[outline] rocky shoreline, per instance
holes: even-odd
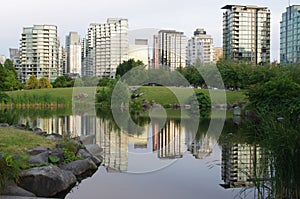
[[[92,142],[87,142],[88,137],[78,137],[73,139],[78,145],[75,155],[81,158],[67,163],[64,162],[64,152],[62,144],[57,144],[54,149],[39,147],[26,151],[30,157],[27,161],[27,164],[32,166],[31,168],[21,171],[18,182],[8,182],[6,187],[0,195],[12,196],[38,197],[57,198],[64,198],[75,185],[79,184],[84,179],[91,176],[95,173],[102,162],[102,149],[96,144],[88,144]],[[63,140],[62,136],[57,134],[48,134],[40,129],[35,127],[31,132],[45,137],[59,141]],[[17,125],[11,126],[7,124],[0,124],[1,127],[5,127],[25,130],[25,125]],[[1,152],[0,157],[1,159]]]

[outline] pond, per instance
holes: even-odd
[[[239,118],[226,119],[222,132],[214,132],[214,128],[209,130],[212,121],[221,122],[222,118],[212,118],[196,119],[187,115],[180,117],[180,111],[170,111],[167,118],[153,117],[149,118],[147,114],[132,116],[133,120],[138,126],[117,124],[109,110],[98,110],[95,115],[83,112],[72,114],[70,110],[47,110],[0,110],[0,122],[17,123],[24,123],[34,127],[38,127],[49,133],[57,133],[70,137],[84,136],[88,142],[97,144],[103,149],[103,163],[97,172],[90,178],[85,179],[68,194],[65,198],[74,199],[88,198],[92,199],[105,198],[140,198],[149,199],[154,197],[175,199],[190,198],[258,198],[270,194],[271,190],[262,188],[267,184],[265,180],[270,179],[269,168],[266,164],[268,158],[265,149],[242,133],[244,128]],[[253,179],[260,179],[260,185]],[[124,128],[118,128],[123,125]]]

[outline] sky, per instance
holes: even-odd
[[[216,47],[222,47],[222,12],[221,7],[228,5],[255,5],[268,7],[271,11],[271,61],[279,60],[279,41],[280,35],[279,31],[280,25],[281,15],[289,4],[289,0],[184,0],[103,0],[8,0],[3,0],[0,13],[1,22],[0,41],[0,55],[4,55],[9,56],[8,48],[19,48],[19,41],[23,27],[33,26],[35,24],[52,24],[58,26],[58,34],[63,45],[66,35],[71,31],[76,31],[82,36],[86,35],[89,23],[106,23],[107,18],[116,17],[127,18],[129,22],[129,31],[147,28],[162,29],[172,29],[184,32],[187,37],[191,37],[194,30],[198,27],[203,27],[208,34],[212,35]],[[290,0],[291,5],[300,4],[300,0]]]

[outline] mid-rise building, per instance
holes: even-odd
[[[206,30],[205,32],[203,28],[199,28],[194,31],[194,36],[190,39],[188,40],[187,51],[187,65],[192,65],[196,63],[197,62],[201,64],[211,64],[213,63],[214,53],[214,49],[213,40],[211,36],[206,34]]]
[[[148,39],[135,39],[134,42],[134,44],[130,44],[129,47],[129,51],[128,58],[130,59],[134,59],[135,61],[139,60],[143,62],[144,66],[145,65],[147,69],[149,65],[149,52]]]
[[[6,56],[2,55],[0,55],[0,63],[3,64],[4,64],[5,60],[6,60]]]
[[[152,68],[157,69],[159,66],[159,46],[158,39],[158,35],[154,35],[153,38],[153,48],[152,61],[152,65],[151,63]]]
[[[79,34],[76,32],[70,32],[68,36],[66,36],[66,65],[64,73],[67,74],[74,76],[80,76],[82,75],[81,58],[81,43]]]
[[[223,59],[223,48],[221,47],[214,47],[214,54],[213,63],[216,64],[222,57]]]
[[[18,69],[19,76],[22,82],[25,82],[31,75],[35,75],[38,79],[42,77],[46,77],[52,82],[60,75],[61,67],[59,64],[59,50],[60,46],[59,41],[57,34],[57,26],[53,25],[35,25],[32,27],[24,27],[21,37],[20,44],[20,66]]]
[[[264,64],[270,62],[270,12],[267,7],[250,6],[238,5],[227,5],[222,8],[226,10],[223,14],[223,44],[224,58],[229,60],[238,61],[242,60],[247,62],[251,62],[255,64]]]
[[[158,49],[159,55],[159,65],[170,67],[168,68],[172,71],[173,71],[180,67],[184,68],[186,65],[186,49],[187,41],[186,37],[183,32],[178,32],[174,30],[160,30],[158,34],[158,43],[159,51]]]
[[[225,183],[220,185],[225,188],[235,188],[253,186],[253,179],[263,179],[267,173],[262,172],[262,168],[260,166],[261,162],[264,161],[263,156],[262,149],[258,145],[240,144],[235,143],[233,144],[224,144],[222,147],[222,166],[221,164],[222,179]]]
[[[123,62],[128,60],[128,19],[113,18],[109,18],[105,24],[100,24],[94,23],[90,24],[88,30],[88,34],[86,39],[82,45],[84,49],[82,50],[86,53],[83,55],[83,59],[84,69],[83,73],[85,76],[89,76],[106,77],[115,78],[116,70],[119,64]]]
[[[293,5],[286,8],[286,13],[285,11],[282,15],[282,19],[280,23],[280,63],[283,64],[291,64],[300,62],[300,5]]]

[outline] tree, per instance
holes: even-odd
[[[37,76],[31,75],[30,77],[26,82],[25,88],[28,89],[35,89],[39,88],[39,80],[35,77]]]
[[[135,61],[134,59],[130,59],[127,61],[123,61],[123,63],[119,64],[119,66],[117,68],[116,72],[116,76],[120,75],[122,78],[122,76],[133,68],[139,66],[145,66],[143,62],[139,60]]]
[[[43,88],[41,89],[46,88],[52,88],[52,86],[49,81],[46,77],[44,77],[40,78],[40,80],[38,82],[39,88]]]
[[[52,84],[54,88],[65,87],[72,87],[74,84],[75,80],[67,76],[59,76],[59,78],[58,76]]]
[[[5,65],[0,64],[0,89],[3,90],[13,90],[18,89],[21,87],[21,83],[17,78],[17,73],[14,66],[12,61],[8,59],[7,59],[4,64]]]

